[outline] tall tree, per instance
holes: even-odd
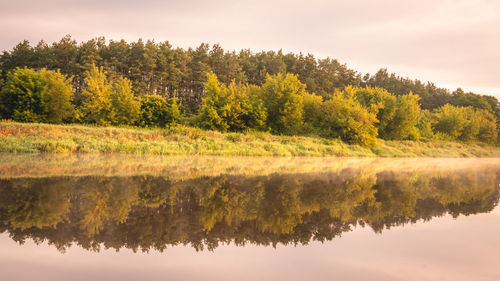
[[[297,76],[292,74],[282,74],[280,73],[275,75],[269,75],[266,77],[266,81],[262,86],[262,99],[267,110],[267,124],[274,133],[291,135],[300,132],[303,121],[303,97],[306,93],[304,84],[300,82]]]
[[[188,63],[188,67],[189,71],[187,75],[187,86],[181,94],[182,94],[181,98],[185,101],[185,106],[188,112],[194,113],[197,111],[202,99],[204,95],[204,84],[206,80],[206,73],[210,70],[208,56],[209,48],[209,44],[202,44],[195,49],[188,49],[188,53],[191,60]]]
[[[5,118],[26,122],[37,122],[60,123],[71,116],[73,112],[73,107],[71,103],[73,92],[68,78],[67,78],[59,72],[50,71],[45,69],[38,71],[26,68],[16,68],[15,70],[8,73],[5,85],[0,92],[0,115]]]
[[[329,138],[339,138],[346,142],[354,144],[359,144],[367,146],[372,146],[376,143],[376,139],[378,132],[375,123],[377,122],[376,113],[370,111],[365,107],[362,106],[356,98],[356,88],[349,86],[342,91],[337,90],[330,100],[325,101],[322,107],[322,116],[320,124],[322,132],[322,136]]]
[[[259,98],[260,89],[256,86],[238,84],[233,80],[228,86],[218,81],[217,76],[213,73],[208,73],[205,88],[207,95],[203,99],[198,118],[199,126],[203,128],[222,131],[242,131],[250,129],[263,129],[267,115],[262,102]]]
[[[111,97],[113,92],[113,86],[111,81],[109,81],[102,67],[98,67],[93,64],[90,69],[85,74],[85,86],[80,96],[80,104],[78,111],[77,119],[83,122],[90,123],[95,123],[101,125],[109,125],[114,118],[114,114]]]
[[[386,138],[394,140],[416,139],[420,138],[419,131],[417,126],[421,117],[421,110],[420,106],[418,102],[419,96],[415,95],[410,92],[410,94],[398,96],[396,101],[395,112],[394,116],[389,123],[386,128],[385,133]]]
[[[72,104],[74,93],[71,84],[71,79],[57,71],[47,70],[43,68],[39,72],[42,79],[47,85],[45,95],[44,93],[43,101],[45,105],[46,122],[51,123],[61,123],[64,121],[73,121],[74,111],[74,105]]]
[[[78,46],[76,41],[72,39],[70,35],[66,35],[58,42],[52,43],[53,59],[51,69],[60,69],[61,72],[67,75],[72,75],[76,76],[81,73],[78,68],[76,63],[77,61]]]
[[[166,127],[179,122],[180,116],[176,99],[172,99],[170,103],[163,97],[158,95],[146,95],[141,97],[141,103],[140,116],[138,120],[138,125],[145,127]]]
[[[112,123],[116,125],[131,125],[135,123],[139,117],[141,104],[139,100],[135,97],[130,80],[126,78],[120,77],[113,85],[111,96],[111,100],[113,115]]]

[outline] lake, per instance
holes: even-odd
[[[0,258],[1,280],[391,280],[500,280],[499,254],[500,250],[500,158],[470,159],[308,158],[234,157],[199,156],[137,156],[110,154],[0,154]]]

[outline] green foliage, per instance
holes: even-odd
[[[217,76],[212,73],[207,73],[207,81],[204,86],[206,91],[206,97],[203,99],[199,115],[198,123],[201,128],[217,130],[225,132],[229,127],[229,125],[225,119],[229,117],[231,108],[229,97],[226,87],[218,81]]]
[[[267,109],[267,124],[273,133],[289,135],[297,134],[300,132],[303,121],[303,98],[306,92],[305,89],[306,88],[305,84],[301,83],[297,76],[292,74],[285,74],[279,73],[275,75],[267,75],[265,83],[262,86],[262,99]]]
[[[493,144],[499,141],[500,130],[499,129],[499,120],[497,120],[493,114],[485,110],[477,110],[472,118],[477,118],[480,125],[479,132],[477,139],[483,142]]]
[[[303,130],[305,134],[319,134],[319,129],[318,131],[317,125],[321,122],[322,118],[321,112],[323,104],[323,97],[313,94],[306,93],[303,97],[304,115],[303,113],[304,119],[304,125]]]
[[[311,55],[296,54],[271,51],[253,52],[247,49],[237,53],[225,50],[219,45],[210,46],[204,43],[193,49],[174,48],[168,41],[156,43],[152,40],[131,42],[109,40],[99,37],[79,44],[67,34],[59,41],[49,45],[42,40],[34,47],[27,41],[20,42],[11,50],[0,53],[0,80],[17,67],[25,67],[37,69],[45,68],[53,70],[60,69],[61,73],[73,77],[72,84],[78,96],[85,86],[85,75],[93,63],[104,67],[111,77],[123,76],[131,80],[135,92],[140,96],[146,94],[157,94],[167,97],[176,96],[185,111],[191,114],[196,114],[201,104],[206,80],[206,72],[213,71],[223,83],[229,84],[233,79],[238,83],[248,83],[260,86],[265,82],[267,74],[289,73],[295,75],[305,85],[308,92],[314,93],[326,99],[337,89],[342,89],[348,85],[380,87],[398,96],[413,93],[420,97],[419,103],[423,109],[432,110],[440,107],[447,103],[457,106],[471,106],[478,109],[485,109],[493,113],[496,119],[500,119],[500,109],[497,98],[470,93],[465,93],[459,89],[451,94],[447,89],[440,88],[433,84],[401,77],[382,69],[371,75],[367,74],[362,77],[360,73],[332,58],[318,59]],[[383,129],[380,136],[384,137]]]
[[[101,125],[132,125],[137,123],[140,114],[141,104],[137,97],[134,94],[130,80],[120,76],[115,81],[108,79],[107,73],[101,68],[92,65],[89,71],[86,72],[85,87],[80,96],[77,118],[82,122],[87,123],[95,123]]]
[[[431,112],[427,110],[422,110],[421,116],[416,126],[419,132],[420,137],[426,139],[431,139],[435,136],[432,128],[433,122],[433,116]]]
[[[376,87],[370,87],[368,86],[364,88],[355,88],[356,94],[357,99],[362,105],[366,107],[372,112],[376,113],[377,119],[379,122],[375,125],[377,126],[380,137],[384,139],[391,139],[390,134],[390,130],[389,126],[392,126],[396,116],[397,104],[397,98],[386,90],[382,88]]]
[[[46,118],[45,122],[52,123],[61,123],[65,120],[72,119],[74,115],[74,107],[72,103],[73,95],[73,90],[69,79],[58,71],[53,71],[42,69],[39,72],[42,78],[47,84],[47,91],[44,97],[44,102],[46,106]]]
[[[385,135],[388,137],[385,139],[397,140],[412,139],[416,139],[420,138],[419,132],[417,126],[421,117],[421,109],[419,103],[418,105],[419,96],[415,95],[411,94],[398,96],[397,99],[394,116],[388,125],[387,124]]]
[[[465,93],[462,89],[458,88],[457,90],[453,92],[451,99],[450,104],[456,106],[468,107],[469,106],[481,110],[485,110],[492,114],[496,121],[496,125],[497,129],[500,128],[500,104],[497,98],[491,96],[481,95],[469,92],[470,93]],[[497,137],[497,141],[500,145],[500,133]],[[486,137],[486,139],[491,139],[491,137]],[[488,119],[492,116],[488,115]]]
[[[495,116],[486,110],[480,110],[469,107],[457,107],[447,104],[434,112],[434,116],[435,122],[434,129],[438,132],[448,135],[453,139],[464,141],[480,141],[490,143],[495,143],[498,134]]]
[[[244,115],[244,122],[249,129],[266,130],[266,122],[268,114],[264,103],[261,98],[261,87],[254,85],[245,85],[243,88],[244,98],[247,100],[244,104],[244,108],[246,108],[246,115]]]
[[[141,41],[131,42],[107,40],[100,37],[79,44],[68,35],[50,45],[42,41],[32,47],[28,41],[21,42],[11,50],[0,53],[0,117],[26,122],[78,122],[105,125],[166,126],[180,121],[180,107],[185,115],[184,121],[208,129],[239,132],[250,130],[270,131],[275,134],[292,135],[324,135],[323,118],[331,119],[333,114],[324,108],[335,93],[352,84],[357,99],[363,108],[376,115],[378,122],[374,122],[379,137],[386,140],[445,139],[466,141],[499,142],[500,105],[496,97],[467,93],[459,89],[452,93],[433,84],[400,77],[383,69],[372,75],[363,75],[332,58],[317,59],[312,55],[265,51],[255,53],[245,49],[238,53],[225,51],[220,45],[202,44],[196,48],[175,48],[168,42]],[[446,104],[475,109],[462,111],[462,116],[451,117],[452,113],[443,113],[441,108],[432,119],[429,113],[422,113],[421,109],[434,111]],[[149,100],[154,104],[153,109],[145,109],[139,98],[145,95],[160,95],[166,102]],[[330,132],[326,135],[337,136],[346,134],[339,128],[337,133]],[[207,72],[212,72],[213,77],[207,76]]]
[[[455,107],[451,105],[445,105],[434,112],[434,117],[436,121],[434,127],[437,132],[445,133],[454,139],[458,139],[461,135],[467,121],[465,116],[463,114],[463,108]]]
[[[43,94],[47,91],[47,87],[40,75],[39,75],[33,70],[25,68],[23,69],[17,68],[15,71],[8,73],[5,85],[0,95],[1,114],[3,118],[6,118],[24,122],[43,122],[45,118],[44,119],[45,106],[43,102]]]
[[[484,96],[472,93],[465,93],[462,89],[458,88],[455,92],[454,90],[450,103],[450,104],[455,106],[462,107],[466,107],[470,106],[479,109],[484,109],[490,112],[494,112],[495,107],[497,107],[496,103],[490,101],[487,96]]]
[[[361,103],[377,114],[378,123],[377,126],[381,139],[392,140],[417,139],[420,137],[417,126],[421,116],[421,110],[418,102],[419,96],[411,94],[396,96],[390,93],[386,89],[375,87],[356,88],[356,95]]]
[[[250,129],[261,129],[264,125],[266,114],[262,102],[258,99],[259,87],[238,84],[234,80],[227,86],[219,82],[217,76],[212,73],[207,73],[207,81],[205,84],[206,96],[203,100],[198,118],[198,125],[202,128],[214,130],[218,130],[223,132],[230,131],[242,131]]]
[[[403,95],[413,93],[420,97],[419,103],[423,109],[431,110],[440,107],[445,104],[450,102],[451,97],[452,97],[447,89],[437,87],[432,83],[424,83],[418,80],[412,80],[408,78],[400,77],[393,73],[388,73],[387,69],[381,69],[373,75],[366,74],[363,79],[364,84],[373,87],[378,87],[383,88],[396,95]]]
[[[1,91],[4,85],[3,72],[0,68],[0,91]],[[0,111],[0,115],[1,117],[1,113]]]
[[[357,88],[348,86],[342,91],[337,91],[330,100],[323,103],[321,114],[322,118],[320,125],[322,132],[322,136],[330,138],[340,138],[344,141],[349,143],[360,144],[368,146],[372,146],[376,143],[377,131],[375,124],[377,121],[375,113],[362,106],[356,98]]]
[[[92,65],[91,69],[86,72],[85,83],[86,84],[80,96],[80,102],[81,104],[78,109],[77,119],[86,123],[93,123],[101,125],[110,125],[114,119],[114,114],[112,100],[111,96],[113,95],[113,86],[112,82],[108,80],[107,76],[102,67],[99,68],[94,65]]]
[[[0,92],[0,113],[2,117],[24,122],[37,122],[60,123],[65,119],[71,117],[73,110],[71,102],[73,91],[68,79],[59,72],[52,71],[44,69],[37,71],[25,68],[17,68],[13,71],[8,73],[5,85]]]
[[[112,91],[111,96],[112,109],[114,113],[114,117],[112,121],[113,124],[118,125],[122,124],[129,125],[134,124],[139,117],[141,104],[139,100],[135,97],[132,88],[131,82],[126,78],[121,77],[119,80],[114,83]]]
[[[166,127],[179,122],[180,116],[178,105],[176,99],[172,99],[170,103],[163,97],[158,95],[146,95],[141,97],[140,116],[138,120],[138,125],[145,127]]]
[[[170,99],[169,105],[170,123],[172,125],[178,124],[180,122],[182,115],[180,110],[180,106],[178,102],[178,99],[174,97],[175,98]]]

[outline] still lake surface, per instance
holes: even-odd
[[[500,159],[401,159],[218,157],[184,156],[173,157],[108,155],[26,155],[0,154],[0,262],[1,280],[337,280],[500,280],[500,210],[498,206],[500,195]]]

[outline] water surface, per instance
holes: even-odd
[[[497,207],[500,195],[500,159],[404,159],[302,158],[226,157],[169,157],[106,155],[22,155],[0,154],[0,267],[4,280],[357,280],[499,280],[498,254],[500,249],[500,211]]]

